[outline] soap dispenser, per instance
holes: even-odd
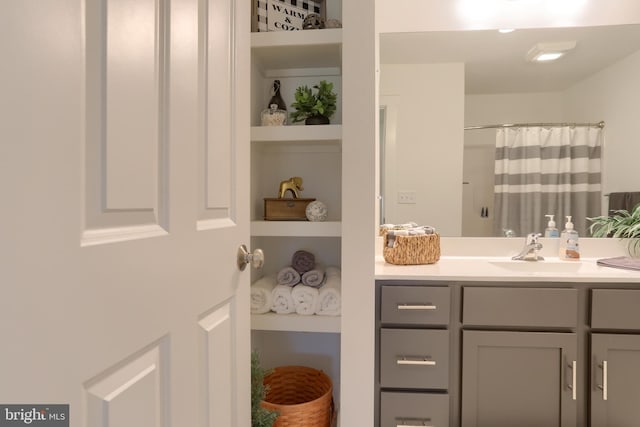
[[[562,260],[579,260],[580,257],[578,241],[578,232],[574,228],[574,224],[571,222],[572,216],[567,216],[567,221],[565,225],[565,229],[561,233],[559,245],[559,258]]]
[[[554,220],[554,215],[548,215],[544,215],[549,218],[548,225],[547,223],[547,227],[545,230],[544,237],[555,238],[559,237],[559,232],[557,228],[556,227],[556,223]]]

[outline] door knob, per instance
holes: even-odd
[[[259,269],[264,265],[264,252],[260,249],[255,249],[252,254],[248,250],[246,246],[243,244],[239,246],[237,254],[237,266],[240,271],[244,271],[247,264],[251,263],[252,267]]]

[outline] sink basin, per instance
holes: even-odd
[[[580,268],[582,264],[580,261],[530,261],[509,260],[505,261],[492,261],[490,264],[505,270],[513,272],[538,273],[568,273],[577,272]]]

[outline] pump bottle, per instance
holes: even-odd
[[[579,260],[580,258],[578,239],[579,238],[578,233],[574,228],[574,224],[571,222],[572,216],[566,216],[567,220],[565,227],[560,236],[559,249],[559,259],[564,260]]]
[[[557,228],[556,227],[556,223],[554,220],[554,215],[548,215],[544,215],[549,218],[548,225],[547,223],[547,227],[545,230],[544,237],[555,238],[559,237],[559,232]]]

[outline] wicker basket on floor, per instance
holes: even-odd
[[[301,366],[285,366],[275,368],[272,373],[265,377],[264,383],[268,388],[267,395],[261,403],[264,408],[280,413],[273,427],[331,427],[333,418],[332,389],[331,379],[323,372],[312,368]]]
[[[408,265],[429,264],[436,263],[440,257],[440,237],[438,233],[426,235],[395,236],[395,241],[393,247],[388,247],[388,234],[384,233],[384,241],[383,254],[385,261],[391,264],[402,265]]]

